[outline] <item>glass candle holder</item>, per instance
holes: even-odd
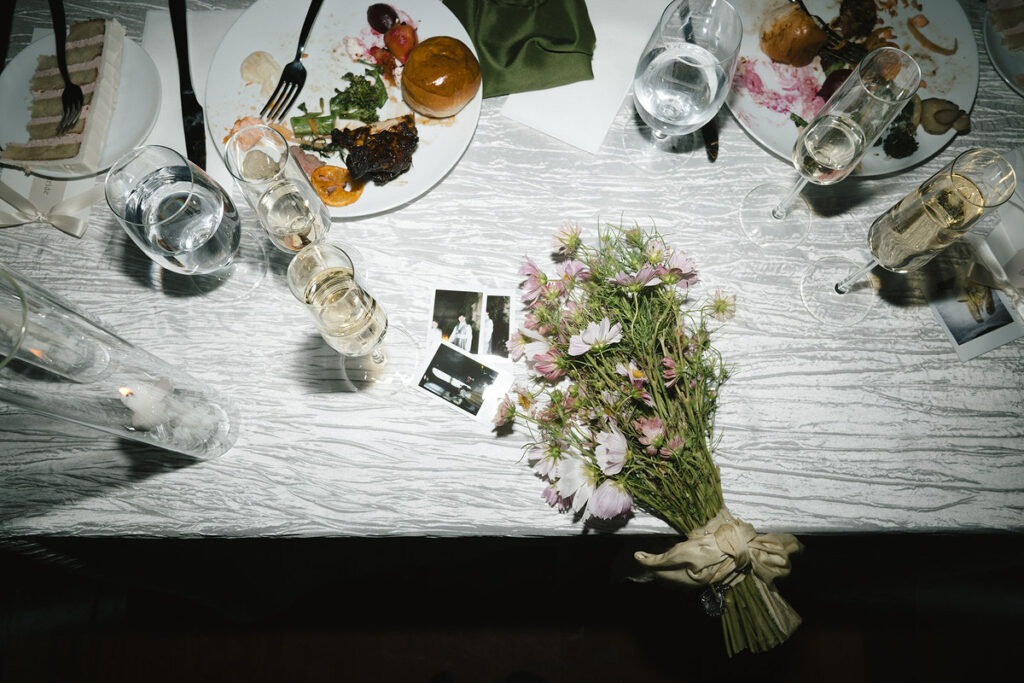
[[[59,296],[0,263],[0,400],[31,410],[129,439],[204,459],[215,457],[230,449],[238,437],[239,412],[229,399],[177,368],[127,342]]]

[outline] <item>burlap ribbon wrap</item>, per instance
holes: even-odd
[[[789,574],[791,570],[789,555],[797,552],[803,547],[794,535],[786,534],[757,534],[752,525],[735,518],[724,505],[717,515],[706,524],[687,534],[687,539],[661,554],[635,553],[636,560],[650,569],[657,577],[694,587],[711,585],[728,579],[728,583],[751,580],[763,598],[770,617],[788,637],[801,622],[800,617],[780,595],[774,585],[774,580]]]

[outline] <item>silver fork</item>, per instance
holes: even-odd
[[[76,84],[72,82],[68,71],[65,51],[66,29],[65,14],[62,0],[49,0],[50,10],[54,31],[58,66],[65,85],[62,95],[63,114],[56,130],[58,135],[62,135],[72,128],[80,117],[84,102],[83,90]]]
[[[828,52],[855,67],[868,53],[867,49],[860,45],[844,38],[835,31],[820,17],[811,13],[802,0],[790,0],[797,3],[801,9],[817,23],[828,36],[828,40],[822,50]]]
[[[280,121],[291,108],[303,88],[306,78],[306,71],[301,61],[305,45],[314,22],[323,0],[312,0],[306,15],[301,31],[295,59],[284,67],[281,78],[276,88],[261,111],[260,116],[272,121]]]

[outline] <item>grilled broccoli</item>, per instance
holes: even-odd
[[[342,77],[350,84],[343,90],[335,89],[335,94],[330,100],[330,106],[331,112],[335,117],[349,119],[357,119],[365,123],[373,123],[379,120],[377,110],[385,104],[388,97],[386,88],[381,78],[380,69],[367,69],[364,76],[358,76],[352,73],[347,73]]]

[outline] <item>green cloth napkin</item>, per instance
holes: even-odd
[[[482,72],[483,94],[485,98],[519,92],[543,89],[594,78],[591,66],[596,38],[584,0],[442,0],[465,27],[475,46]]]

